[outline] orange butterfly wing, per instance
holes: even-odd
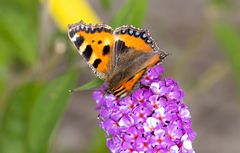
[[[118,40],[125,42],[125,45],[130,48],[135,48],[133,49],[140,50],[146,52],[152,52],[153,50],[157,51],[158,50],[158,46],[157,45],[153,39],[150,35],[149,31],[144,29],[137,28],[132,26],[122,26],[114,30],[115,39],[115,43]]]
[[[97,75],[99,77],[104,80],[106,79],[106,74],[108,71],[110,55],[113,49],[114,40],[112,28],[104,24],[90,25],[92,24],[86,24],[81,21],[81,22],[69,26],[68,34],[70,39],[91,68]]]
[[[136,70],[129,70],[132,69],[130,65],[129,67],[131,69],[127,70],[129,71],[133,74],[127,76],[117,85],[112,88],[114,89],[109,89],[114,95],[118,97],[127,93],[133,89],[135,85],[141,78],[144,74],[146,70],[159,62],[161,62],[167,55],[167,54],[159,50],[158,46],[150,35],[148,30],[147,30],[136,28],[132,26],[123,26],[118,28],[114,31],[114,35],[115,41],[114,48],[112,56],[112,60],[113,62],[111,66],[112,66],[113,74],[115,74],[120,75],[121,71],[117,72],[113,71],[117,68],[115,67],[120,67],[125,64],[127,68],[128,66],[128,65],[135,64],[140,65],[135,67],[134,68]],[[127,53],[134,50],[136,56],[132,55],[132,53],[129,55]],[[145,60],[134,61],[134,59],[139,58]],[[125,60],[120,60],[118,59],[125,58]],[[113,82],[110,80],[108,81],[112,84]],[[124,63],[120,61],[124,61],[126,63]],[[130,57],[131,54],[132,57]]]

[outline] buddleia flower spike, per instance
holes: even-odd
[[[100,121],[99,126],[106,132],[107,146],[112,153],[180,153],[194,153],[192,143],[196,136],[196,134],[192,129],[192,123],[189,108],[183,103],[184,91],[179,86],[177,82],[170,78],[163,78],[163,67],[160,65],[155,65],[144,75],[140,82],[140,87],[132,92],[127,96],[123,98],[117,98],[113,95],[105,93],[106,84],[100,89],[93,93],[93,97],[97,104],[97,110],[99,114],[99,119]]]

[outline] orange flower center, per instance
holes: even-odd
[[[135,141],[138,137],[138,135],[135,135],[134,137]]]
[[[145,141],[143,144],[144,147],[147,147],[148,145]]]
[[[160,143],[162,142],[162,139],[160,138],[156,141]]]
[[[140,113],[139,116],[141,118],[145,117],[144,116],[144,114]]]
[[[159,106],[155,103],[154,102],[153,107],[157,109],[158,107]]]
[[[162,121],[164,119],[162,118],[164,117],[160,116],[157,118]]]
[[[132,108],[133,108],[134,105],[132,104],[131,103],[129,107]]]

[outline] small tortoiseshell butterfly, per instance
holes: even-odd
[[[130,91],[131,91],[137,82],[139,81],[146,71],[148,69],[154,65],[162,61],[168,54],[160,50],[154,40],[150,35],[148,30],[136,28],[130,25],[125,25],[118,28],[114,30],[109,26],[105,24],[98,24],[94,25],[90,24],[86,24],[82,21],[75,24],[69,25],[68,30],[68,34],[70,39],[91,68],[98,77],[103,80],[107,82],[108,86],[107,91],[113,94],[118,97],[126,95]]]

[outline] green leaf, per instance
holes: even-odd
[[[11,59],[12,57],[11,52],[11,48],[8,46],[11,46],[11,43],[9,43],[4,39],[0,37],[0,66],[1,68],[6,67],[6,69],[9,64],[12,64],[10,63],[12,59]]]
[[[217,6],[215,7],[226,9],[230,8],[231,4],[230,4],[229,0],[211,0],[210,3],[211,1],[212,5]]]
[[[214,28],[216,39],[221,47],[223,48],[223,50],[229,59],[230,64],[231,63],[235,73],[238,80],[239,82],[240,74],[240,39],[240,35],[238,31],[233,27],[229,25],[221,23],[218,23]]]
[[[102,5],[104,9],[109,9],[111,5],[113,0],[100,0],[101,4]]]
[[[137,27],[140,27],[142,24],[144,17],[147,5],[147,0],[128,0],[128,2],[116,13],[111,22],[111,26],[115,28],[125,24],[129,24],[133,25]]]
[[[71,70],[71,71],[55,80],[51,82],[39,97],[36,102],[32,109],[30,117],[29,133],[29,137],[28,142],[30,146],[30,149],[31,153],[43,153],[47,151],[49,140],[53,130],[59,120],[63,114],[68,101],[70,96],[68,89],[74,87],[72,86],[76,83],[77,71],[75,70]]]
[[[7,107],[5,111],[0,129],[0,152],[3,153],[25,153],[29,152],[28,148],[27,141],[29,126],[29,118],[31,109],[35,102],[37,97],[43,88],[43,85],[39,83],[33,82],[19,86],[13,93],[12,93],[9,100],[8,99]]]
[[[10,0],[0,4],[0,33],[1,33],[0,37],[3,41],[2,42],[4,47],[0,46],[0,52],[6,52],[11,53],[12,58],[10,59],[14,62],[19,61],[27,66],[32,66],[35,62],[37,58],[37,51],[38,33],[37,35],[38,27],[37,23],[38,19],[37,13],[38,1],[34,0],[30,1],[23,0],[22,2]]]
[[[68,90],[71,92],[80,91],[89,90],[93,88],[101,86],[103,83],[103,81],[101,79],[97,78],[95,79],[94,79],[91,81],[83,85],[72,90]]]

